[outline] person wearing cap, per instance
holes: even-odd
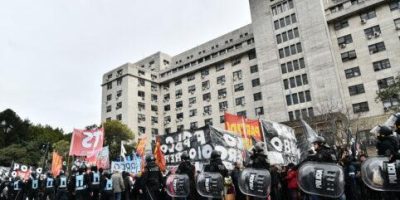
[[[139,193],[144,194],[145,199],[157,200],[160,199],[160,190],[162,189],[163,177],[163,176],[160,169],[155,162],[155,158],[153,154],[150,153],[145,156],[146,165],[142,174],[141,179],[141,189],[139,189]]]

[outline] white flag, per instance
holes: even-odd
[[[120,154],[124,161],[125,161],[126,157],[125,159],[125,155],[127,152],[124,146],[124,142],[122,140],[121,142],[121,149]]]

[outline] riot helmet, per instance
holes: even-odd
[[[221,152],[217,151],[218,150],[213,150],[211,154],[211,160],[216,160],[221,159]]]
[[[189,161],[190,159],[190,158],[187,152],[183,152],[181,155],[181,160],[184,161]]]
[[[64,170],[61,170],[59,174],[60,176],[64,176],[65,174]]]
[[[145,159],[147,163],[152,162],[156,161],[155,160],[155,158],[153,154],[150,153],[146,155]]]
[[[37,178],[37,175],[35,171],[32,171],[31,173],[31,177],[36,178]]]
[[[95,165],[91,166],[91,171],[94,172],[92,171],[97,171],[97,167],[98,166]]]
[[[381,126],[379,126],[379,130],[378,131],[379,135],[384,136],[388,136],[393,134],[392,130],[387,126],[383,125]]]

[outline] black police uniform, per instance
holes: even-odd
[[[74,183],[73,188],[75,192],[75,199],[78,200],[86,200],[89,198],[88,187],[88,182],[89,178],[87,174],[82,170],[80,169],[79,173],[72,177],[72,182]]]
[[[89,173],[89,188],[91,193],[91,199],[93,200],[97,200],[99,199],[100,185],[100,181],[101,175],[100,177],[100,172],[97,171],[97,168]]]
[[[176,174],[185,174],[189,177],[190,185],[190,193],[188,197],[188,199],[199,199],[199,196],[196,190],[195,175],[195,170],[196,172],[195,166],[191,164],[189,160],[185,160],[181,162],[176,171]]]
[[[162,187],[163,177],[160,169],[153,160],[147,163],[147,164],[142,175],[141,181],[142,181],[141,187],[144,194],[145,199],[149,199],[156,200],[160,199],[160,190]]]
[[[39,179],[34,175],[33,176],[29,176],[31,177],[27,180],[26,186],[25,184],[26,192],[26,197],[27,195],[28,200],[38,200],[39,198],[39,187],[41,183]]]
[[[101,196],[101,200],[113,200],[114,198],[113,187],[113,183],[110,175],[108,174],[106,175],[105,175],[104,179],[102,179],[100,187]]]
[[[23,200],[24,195],[23,190],[24,185],[22,181],[23,180],[17,179],[15,179],[12,183],[12,199],[17,200]]]
[[[43,185],[44,194],[43,199],[46,200],[47,198],[47,197],[51,200],[53,200],[55,196],[55,181],[53,177],[51,176],[47,176],[44,180],[42,185]]]
[[[61,175],[57,177],[56,182],[57,189],[56,196],[56,200],[67,200],[68,198],[68,193],[67,189],[68,185],[68,177],[63,174],[61,174]]]

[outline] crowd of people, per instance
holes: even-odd
[[[196,169],[187,153],[182,153],[181,162],[174,171],[162,172],[156,163],[153,154],[146,155],[146,164],[140,174],[131,174],[127,172],[117,172],[111,173],[93,166],[89,169],[84,165],[73,168],[68,176],[62,171],[56,178],[49,172],[45,175],[39,175],[32,171],[28,180],[22,180],[18,177],[2,179],[0,187],[1,195],[0,200],[28,200],[51,200],[55,199],[60,200],[119,200],[142,199],[146,200],[173,199],[166,192],[166,178],[173,173],[188,175],[190,192],[185,199],[208,199],[201,196],[196,188],[196,178],[201,172]],[[298,184],[299,168],[304,162],[333,163],[341,166],[344,171],[345,193],[337,199],[361,200],[368,199],[386,199],[395,200],[400,198],[400,193],[375,191],[366,186],[361,179],[361,165],[367,158],[366,154],[360,153],[356,155],[345,148],[335,150],[327,145],[323,137],[316,137],[312,142],[313,146],[312,151],[306,159],[297,165],[290,163],[286,166],[276,165],[269,165],[263,142],[256,143],[252,149],[249,163],[235,163],[233,170],[227,170],[221,159],[221,152],[212,150],[210,161],[203,168],[203,172],[219,173],[223,178],[224,185],[220,195],[226,199],[261,199],[244,195],[239,187],[240,176],[243,169],[248,168],[268,170],[271,176],[271,183],[268,197],[263,199],[276,200],[322,200],[328,198],[313,194],[307,194],[301,191]],[[400,159],[398,138],[394,137],[393,132],[389,127],[381,126],[378,132],[377,152],[379,156],[387,156],[391,163]]]

